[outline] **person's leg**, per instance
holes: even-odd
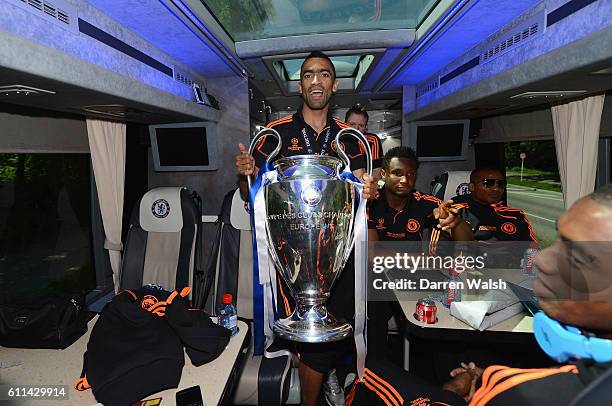
[[[440,386],[421,379],[383,359],[367,358],[365,374],[363,380],[355,379],[351,387],[347,389],[346,400],[346,406],[370,406],[407,405],[434,404],[454,406],[466,406],[465,400],[455,393],[444,389]]]
[[[378,357],[385,358],[387,355],[387,345],[388,323],[393,314],[392,303],[387,301],[369,301],[367,310],[368,314],[367,335],[367,348],[368,357]]]
[[[303,406],[316,406],[317,404],[324,376],[324,374],[313,369],[306,365],[305,363],[301,362],[299,366],[299,374],[301,393],[301,401]]]
[[[318,400],[325,376],[334,368],[339,359],[354,348],[352,335],[348,338],[340,341],[327,343],[309,344],[300,343],[297,348],[300,360],[299,374],[303,405],[317,405]],[[331,292],[331,296],[326,305],[330,313],[334,315],[338,320],[352,321],[354,312],[354,274],[353,255],[351,255],[344,270],[336,282]]]

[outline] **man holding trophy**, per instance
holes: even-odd
[[[352,251],[355,244],[355,253],[367,236],[364,201],[375,196],[376,188],[371,175],[371,155],[366,145],[367,160],[358,159],[363,152],[352,137],[344,136],[340,142],[341,131],[351,133],[346,124],[332,117],[329,112],[329,102],[338,87],[333,62],[322,52],[312,52],[301,66],[299,87],[304,103],[296,113],[272,123],[254,138],[249,149],[239,143],[240,154],[236,158],[236,165],[240,174],[248,177],[259,174],[254,186],[247,190],[246,179],[241,182],[242,196],[250,196],[253,206],[257,246],[254,256],[259,268],[258,277],[263,285],[279,284],[274,296],[277,303],[278,319],[274,324],[274,336],[292,341],[300,360],[299,373],[303,405],[316,405],[324,376],[345,353],[355,348],[351,339],[353,328],[341,319],[352,320],[354,315],[364,315],[365,303],[359,303],[365,289],[359,289],[361,277],[356,281]],[[452,221],[453,215],[447,207],[442,209],[441,222]],[[361,168],[350,168],[350,159],[366,164],[367,173]],[[260,272],[263,268],[272,269],[273,276]],[[366,138],[357,132],[356,137],[367,145]],[[355,325],[355,336],[364,329],[359,325]],[[365,350],[357,343],[357,352]],[[361,316],[354,318],[358,324]]]
[[[305,60],[301,68],[299,89],[305,104],[294,114],[267,125],[280,133],[282,146],[279,156],[284,157],[299,155],[323,155],[338,156],[337,147],[334,141],[339,131],[349,126],[330,116],[329,107],[331,98],[338,88],[334,66],[330,59],[322,52],[313,52]],[[299,344],[296,349],[300,356],[299,372],[303,404],[316,405],[324,375],[331,370],[339,355],[353,348],[350,337],[341,341],[317,344]],[[345,267],[346,272],[342,272],[335,285],[327,306],[335,316],[351,320],[353,313],[353,301],[354,285],[353,262],[350,257]],[[267,135],[256,144],[252,156],[243,144],[239,145],[240,153],[236,158],[236,165],[240,174],[247,176],[256,175],[259,168],[263,167],[266,160],[277,144],[277,140]],[[294,304],[286,282],[279,277],[278,302],[279,317],[286,317],[290,315]],[[371,177],[364,175],[364,168],[356,168],[354,174],[359,177],[363,176],[365,183],[363,193],[364,198],[374,197],[376,189]],[[349,157],[354,158],[362,154],[355,140],[350,137],[344,137],[341,143]],[[243,197],[248,195],[245,178],[240,184]]]

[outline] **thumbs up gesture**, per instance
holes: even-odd
[[[252,155],[249,154],[247,149],[244,144],[240,143],[238,146],[239,150],[239,154],[235,158],[235,163],[239,173],[242,175],[248,176],[252,175],[255,171],[255,161]]]

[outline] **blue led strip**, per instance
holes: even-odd
[[[445,28],[449,29],[452,25],[451,23],[448,27],[444,26],[455,17],[456,17],[466,4],[467,4],[472,0],[460,0],[451,8],[441,20],[424,35],[422,39],[416,42],[409,53],[403,57],[399,63],[395,67],[376,88],[375,91],[382,91],[396,76],[416,54],[427,46],[431,45],[430,40],[432,40],[438,32]],[[463,12],[466,12],[479,1],[475,1]]]
[[[445,83],[467,71],[479,65],[479,56],[478,56],[458,67],[444,76],[440,77],[439,86]]]
[[[208,47],[212,51],[216,54],[223,60],[225,60],[229,67],[237,74],[244,77],[253,77],[248,70],[217,37],[190,9],[180,0],[169,0],[184,15],[181,16],[161,0],[159,0],[166,9],[178,18],[180,22]],[[184,17],[197,27],[200,32],[195,31],[183,18]]]
[[[165,74],[173,78],[173,70],[169,67],[120,40],[87,22],[79,18],[78,21],[79,31],[84,34],[109,46]]]
[[[572,0],[562,6],[551,12],[547,16],[547,28],[572,14],[593,3],[598,0]]]

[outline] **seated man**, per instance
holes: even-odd
[[[478,168],[471,172],[469,186],[470,194],[453,197],[454,207],[467,209],[472,217],[476,219],[472,224],[478,224],[474,230],[474,239],[479,240],[516,241],[532,241],[537,243],[536,237],[525,214],[520,210],[506,206],[501,200],[504,191],[506,187],[506,179],[500,170],[491,168]]]
[[[396,367],[369,358],[364,379],[355,381],[347,396],[347,405],[395,405],[408,404],[431,405],[438,404],[479,406],[484,405],[568,405],[592,382],[612,367],[612,272],[608,264],[612,261],[612,184],[579,200],[558,220],[558,240],[535,259],[540,271],[534,284],[534,289],[544,313],[539,313],[534,320],[534,330],[544,332],[538,340],[542,348],[552,357],[561,361],[578,360],[575,365],[564,365],[542,369],[520,369],[501,366],[490,366],[483,371],[471,363],[462,365],[449,373],[454,378],[441,388],[423,381]],[[552,331],[560,331],[555,338]]]
[[[416,179],[419,162],[414,150],[407,147],[396,147],[389,150],[384,157],[381,174],[385,183],[377,198],[368,203],[368,241],[416,241],[429,240],[430,247],[436,244],[438,239],[473,240],[473,235],[468,224],[461,218],[461,213],[452,208],[454,220],[441,230],[437,228],[439,208],[451,203],[443,202],[434,196],[421,193],[415,190]],[[381,301],[369,301],[368,306],[368,356],[384,355],[386,351],[387,324],[393,313],[393,302]]]

